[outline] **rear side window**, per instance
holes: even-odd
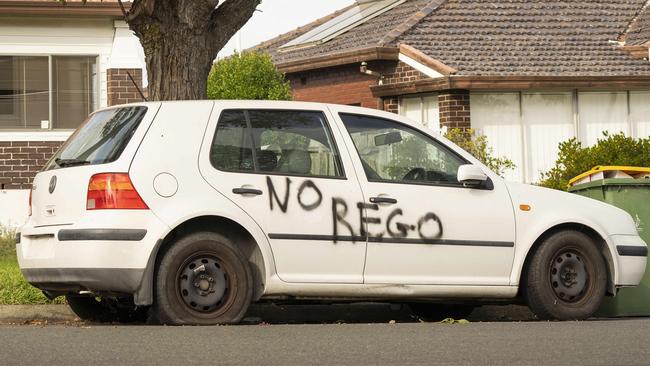
[[[90,165],[110,163],[118,159],[132,137],[147,111],[147,107],[137,106],[105,110],[90,115],[81,126],[58,151],[46,165],[44,171],[63,167],[85,165]]]
[[[223,112],[218,123],[210,154],[210,159],[213,166],[221,171],[244,172],[321,177],[343,177],[339,156],[327,125],[325,117],[322,112],[306,111],[263,110],[228,110]]]

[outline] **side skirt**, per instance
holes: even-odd
[[[449,285],[407,285],[385,284],[333,284],[303,283],[286,283],[275,276],[268,281],[263,298],[283,297],[312,298],[339,298],[383,300],[400,299],[515,299],[518,293],[518,286],[471,286]]]

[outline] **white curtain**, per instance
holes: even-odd
[[[520,112],[519,93],[470,93],[471,126],[480,133],[488,136],[488,141],[497,156],[506,156],[515,163],[516,169],[506,172],[505,176],[506,180],[520,181],[524,180],[523,169],[523,158],[522,125],[520,121]]]
[[[575,136],[575,129],[573,115],[573,93],[522,93],[522,120],[524,129],[525,147],[525,182],[540,182],[541,173],[549,170],[553,167],[557,157],[559,143]]]
[[[579,126],[578,128],[580,141],[585,145],[591,146],[596,143],[598,139],[603,137],[603,131],[608,131],[612,133],[624,132],[626,135],[630,135],[628,120],[627,92],[579,92],[578,97]]]
[[[633,130],[633,136],[637,138],[646,138],[650,136],[650,92],[630,92],[630,121],[632,122]]]
[[[404,97],[400,98],[400,105],[399,114],[430,128],[436,131],[440,131],[439,103],[437,94],[432,95],[409,97]]]

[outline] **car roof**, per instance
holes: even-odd
[[[166,101],[144,102],[139,102],[127,104],[110,106],[96,110],[99,111],[131,106],[141,106],[156,107],[163,104],[178,104],[213,103],[217,105],[222,104],[228,104],[229,106],[245,108],[271,108],[278,109],[285,108],[289,109],[293,108],[308,109],[329,109],[333,111],[339,111],[349,113],[356,113],[382,116],[386,118],[399,119],[404,119],[395,114],[375,109],[353,106],[325,103],[312,102],[292,101],[247,100],[186,100],[182,101]]]

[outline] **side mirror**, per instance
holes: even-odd
[[[457,180],[461,183],[466,187],[474,188],[478,188],[488,180],[488,176],[484,173],[480,167],[473,165],[463,165],[459,167],[457,175]]]

